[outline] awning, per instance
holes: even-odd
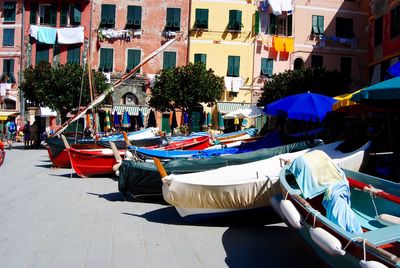
[[[126,110],[130,116],[136,116],[140,113],[139,112],[140,109],[145,116],[149,110],[149,107],[147,106],[143,106],[125,105],[114,105],[113,108],[112,113],[114,113],[116,111],[119,115],[124,113]]]
[[[18,115],[18,112],[16,111],[0,111],[0,120],[8,120],[6,119],[10,116],[14,116]]]
[[[251,107],[251,104],[249,103],[230,102],[229,102],[218,102],[217,105],[218,111],[222,113],[229,113],[240,109],[249,108]]]
[[[41,115],[41,117],[44,117],[57,116],[57,112],[52,110],[48,107],[40,107]]]

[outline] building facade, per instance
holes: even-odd
[[[369,64],[370,84],[374,84],[387,78],[389,74],[387,72],[388,68],[399,61],[400,55],[400,5],[399,1],[374,0],[376,1],[369,1],[369,10],[370,14],[369,21]]]
[[[21,63],[22,59],[21,48],[23,45],[21,42],[22,39],[23,9],[22,1],[18,0],[19,1],[2,1],[0,4],[0,40],[1,44],[0,53],[0,69],[1,73],[0,78],[0,121],[4,121],[8,119],[14,120],[19,117],[20,106],[19,85],[21,70]]]

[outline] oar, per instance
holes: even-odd
[[[161,178],[165,178],[164,177],[168,176],[168,175],[160,160],[158,158],[154,157],[153,158],[154,162],[161,176]]]
[[[400,204],[400,197],[394,195],[386,192],[382,190],[375,188],[372,186],[359,181],[355,180],[351,178],[347,178],[349,182],[350,186],[361,190],[367,192],[371,192],[375,195],[393,202],[399,204]]]
[[[122,131],[123,136],[127,146],[131,146],[132,145],[129,140],[127,133],[124,131]]]
[[[70,146],[65,136],[63,135],[61,135],[61,138],[63,142],[66,149],[70,149]]]
[[[113,166],[113,171],[117,171],[121,165],[122,163],[122,159],[118,150],[116,146],[113,141],[112,143],[111,141],[109,142],[113,153],[117,163],[114,165]]]

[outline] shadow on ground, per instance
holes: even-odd
[[[82,179],[82,178],[78,176],[75,172],[71,171],[70,173],[62,174],[48,174],[51,176],[62,177],[70,179]]]
[[[313,253],[311,253],[304,245],[286,226],[281,226],[273,225],[271,226],[232,226],[223,234],[222,241],[226,254],[225,263],[230,267],[241,268],[250,267],[254,268],[261,267],[326,267]]]
[[[281,222],[280,217],[270,208],[264,208],[266,209],[252,211],[252,210],[221,215],[211,218],[194,220],[188,221],[183,219],[173,206],[163,207],[143,214],[142,215],[130,213],[124,213],[122,214],[143,218],[150,222],[178,225],[214,226],[222,227],[239,226],[263,226],[267,224],[273,224]]]

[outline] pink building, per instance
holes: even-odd
[[[103,72],[110,78],[111,82],[118,80],[122,75],[133,68],[145,57],[157,49],[170,39],[178,35],[182,35],[181,39],[177,41],[146,64],[139,70],[136,76],[126,81],[113,92],[113,110],[120,114],[127,110],[131,116],[137,116],[140,109],[145,115],[148,111],[147,102],[149,98],[151,83],[156,73],[163,69],[184,65],[188,62],[188,38],[189,0],[167,0],[157,1],[153,0],[125,1],[110,0],[106,1],[96,0],[92,2],[91,60],[92,67]],[[168,131],[169,114],[158,114],[157,118],[158,124]]]
[[[20,81],[19,76],[21,72],[21,62],[22,58],[21,49],[23,45],[21,42],[22,26],[22,0],[18,0],[16,1],[2,1],[0,4],[0,45],[1,43],[0,55],[0,121],[9,119],[14,120],[18,117],[19,113],[20,105],[18,90]]]
[[[400,53],[400,3],[396,1],[377,0],[373,1],[369,0],[370,11],[369,26],[369,63],[370,83],[374,84],[385,79],[388,75],[387,71],[389,67],[399,61]]]
[[[356,89],[365,86],[368,80],[368,34],[368,3],[364,1],[352,1],[334,0],[330,1],[316,0],[301,0],[293,1],[291,6],[280,9],[270,5],[269,0],[259,1],[259,33],[255,42],[254,73],[254,88],[262,87],[264,81],[274,74],[303,67],[324,67],[328,70],[337,70],[350,76],[353,80],[352,87]]]

